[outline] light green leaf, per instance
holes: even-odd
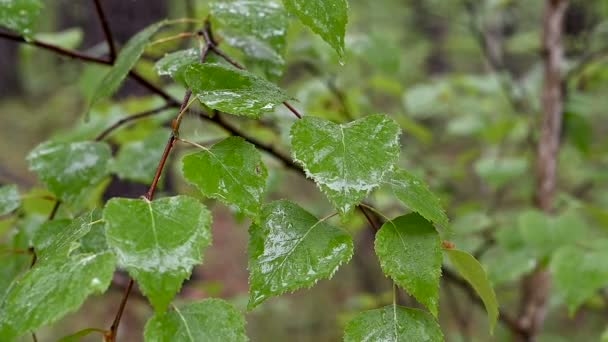
[[[344,39],[348,17],[348,4],[346,0],[283,0],[285,7],[299,18],[301,22],[307,26],[335,49],[341,59],[344,55]]]
[[[119,88],[125,78],[143,53],[148,42],[151,38],[162,26],[166,24],[166,21],[161,21],[147,27],[132,37],[120,51],[113,66],[97,87],[90,101],[89,109],[95,105],[100,100],[112,96]]]
[[[251,309],[271,297],[302,288],[313,286],[318,280],[331,278],[340,265],[349,261],[353,253],[353,245],[352,238],[343,230],[328,224],[318,219],[297,205],[287,201],[276,201],[264,206],[260,214],[259,223],[253,224],[250,228],[249,252],[250,290],[249,308]]]
[[[390,176],[386,182],[391,186],[396,197],[413,211],[417,212],[425,218],[447,229],[448,227],[448,218],[442,207],[439,199],[432,193],[424,182],[415,176],[404,170],[399,169]]]
[[[291,129],[291,140],[292,152],[294,160],[303,166],[307,176],[313,179],[334,205],[343,214],[349,212],[353,207],[361,202],[372,190],[380,185],[386,175],[390,173],[399,157],[399,136],[400,130],[398,124],[385,115],[377,115],[368,116],[346,124],[339,125],[317,117],[305,117],[294,124]]]
[[[237,0],[233,1],[214,1],[210,3],[211,16],[218,21],[224,38],[229,45],[243,50],[247,58],[264,69],[267,75],[273,77],[279,77],[282,73],[285,64],[284,57],[288,24],[287,14],[280,2],[273,0]]]
[[[93,229],[103,231],[104,224],[101,221],[101,210],[93,210],[73,220],[64,219],[48,221],[41,226],[34,236],[34,245],[38,262],[43,262],[52,258],[61,257],[65,257],[75,250],[81,247],[81,239]]]
[[[86,336],[96,333],[103,333],[97,328],[86,328],[77,332],[64,337],[57,341],[58,342],[81,342],[84,338]]]
[[[596,294],[598,290],[608,285],[608,265],[604,261],[608,259],[608,241],[604,240],[599,240],[594,242],[592,248],[586,250],[581,247],[571,246],[566,246],[557,250],[551,260],[550,269],[554,277],[556,294],[565,301],[568,307],[570,315],[573,315],[579,307]]]
[[[62,31],[55,32],[51,32],[37,33],[35,36],[36,40],[49,44],[62,47],[66,49],[76,49],[82,42],[84,34],[81,28],[77,27],[73,27]]]
[[[498,305],[495,293],[485,271],[480,263],[472,256],[466,252],[454,249],[445,250],[445,252],[454,266],[465,280],[470,283],[482,300],[488,314],[489,323],[491,333],[493,331],[497,321],[499,312],[498,309]]]
[[[245,331],[245,321],[242,315],[232,305],[221,299],[207,299],[202,301],[188,304],[182,307],[174,307],[174,310],[161,314],[157,314],[148,321],[145,327],[144,337],[146,342],[179,342],[183,341],[192,342],[204,341],[209,342],[223,342],[228,341],[233,342],[248,341]]]
[[[538,257],[546,257],[561,246],[571,245],[584,239],[586,235],[586,225],[583,219],[573,210],[567,211],[556,217],[552,217],[542,212],[535,210],[528,210],[521,213],[518,218],[518,225],[519,231],[525,243],[534,253]]]
[[[171,77],[179,83],[185,83],[184,76],[185,67],[191,64],[199,63],[200,59],[200,50],[192,48],[190,49],[182,50],[167,54],[162,58],[156,62],[155,67],[158,75]]]
[[[7,28],[18,32],[27,38],[32,36],[35,23],[39,16],[44,6],[40,0],[3,0],[0,4],[0,26],[3,26]]]
[[[108,252],[98,254],[80,254],[62,257],[56,257],[37,264],[21,278],[15,282],[7,294],[0,310],[0,336],[10,336],[17,337],[27,332],[48,324],[55,322],[68,313],[77,310],[89,295],[103,293],[109,287],[115,267],[115,256]]]
[[[118,258],[119,265],[125,268],[137,282],[144,295],[148,297],[157,312],[163,312],[181,287],[183,281],[190,276],[193,266],[203,261],[203,250],[211,243],[211,216],[208,210],[196,199],[184,195],[160,199],[152,202],[144,199],[136,199],[114,198],[107,202],[102,216],[106,222],[106,232],[109,246],[113,249]]]
[[[277,86],[249,72],[221,64],[211,63],[193,64],[186,67],[184,77],[187,84],[202,103],[214,109],[236,115],[258,118],[265,112],[271,111],[276,105],[290,99],[287,95]]]
[[[379,341],[410,342],[441,342],[444,340],[442,332],[438,324],[432,316],[421,310],[394,305],[390,305],[379,309],[371,310],[363,312],[354,317],[347,325],[345,329],[344,342]]]
[[[0,216],[2,216],[10,213],[16,209],[21,205],[20,195],[17,186],[13,184],[9,185],[0,186]]]
[[[110,147],[106,143],[95,142],[57,143],[50,142],[39,145],[27,157],[32,171],[36,172],[44,184],[59,198],[68,202],[74,202],[87,190],[98,184],[108,174],[107,165],[111,157]]]
[[[160,129],[153,132],[144,139],[140,141],[131,141],[123,145],[119,151],[112,165],[112,170],[121,178],[135,181],[147,184],[151,182],[154,176],[159,159],[164,149],[170,134],[169,130],[165,129]]]
[[[441,248],[441,238],[431,223],[417,213],[412,213],[397,218],[384,224],[375,236],[375,250],[380,262],[383,272],[393,279],[395,283],[406,290],[429,309],[435,317],[438,313],[439,289],[439,281],[441,274],[442,257]]]
[[[526,159],[520,158],[506,158],[508,157],[501,158],[492,157],[480,159],[474,163],[475,172],[488,183],[497,188],[505,185],[510,181],[519,176],[525,174],[528,167],[528,163]]]
[[[264,196],[267,176],[267,170],[261,159],[261,155],[253,145],[238,137],[230,137],[212,146],[209,150],[202,151],[185,156],[183,160],[183,174],[188,181],[196,186],[205,196],[218,199],[227,204],[235,205],[241,211],[247,215],[255,217],[259,210]]]

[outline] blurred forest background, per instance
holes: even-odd
[[[543,60],[542,37],[544,0],[441,1],[437,0],[351,0],[346,40],[347,54],[342,66],[330,47],[294,20],[290,26],[285,74],[276,81],[294,97],[301,112],[345,122],[372,113],[388,113],[403,127],[401,163],[425,179],[447,208],[455,233],[452,242],[479,257],[489,273],[503,311],[515,318],[519,317],[523,278],[548,260],[537,250],[555,248],[580,232],[586,239],[607,238],[608,226],[608,0],[571,0],[563,24],[564,119],[560,145],[555,212],[572,216],[565,230],[526,242],[521,213],[534,207],[536,149],[542,116]],[[90,135],[125,115],[156,106],[163,102],[131,79],[126,82],[114,102],[96,108],[89,123],[81,121],[88,97],[108,68],[87,64],[0,38],[0,183],[17,183],[23,192],[36,188],[36,180],[23,157],[38,144],[53,137],[64,139]],[[381,271],[372,248],[373,236],[362,217],[352,216],[347,228],[356,235],[355,257],[329,281],[321,281],[316,287],[269,300],[265,305],[247,314],[248,333],[252,341],[340,341],[344,325],[356,312],[391,303],[392,287]],[[221,296],[244,308],[247,297],[247,219],[237,220],[229,208],[219,203],[208,202],[214,210],[214,243],[180,295],[189,298]],[[47,0],[35,38],[95,55],[108,53],[92,1]],[[564,298],[552,294],[548,299],[546,320],[538,341],[599,341],[608,323],[608,290],[595,288],[576,313],[569,314]],[[510,341],[516,338],[502,322],[492,337],[487,334],[485,311],[461,284],[444,277],[441,292],[440,321],[447,341]],[[121,45],[144,27],[163,18],[206,17],[209,11],[206,0],[103,0],[115,40]],[[44,342],[85,327],[105,325],[112,319],[128,278],[117,276],[106,296],[91,298],[78,313],[70,315],[55,327],[41,330],[37,336]],[[281,170],[281,165],[269,157],[270,199],[288,197],[322,217],[331,206],[312,184],[295,173]],[[243,130],[288,153],[287,137],[293,117],[283,108],[259,121],[240,119],[232,122]],[[121,327],[121,341],[139,341],[143,326],[152,311],[143,297],[132,297]],[[169,84],[153,70],[154,62],[166,52],[185,47],[185,41],[175,41],[149,48],[135,69],[157,85]],[[102,198],[116,196],[135,197],[146,191],[146,174],[140,182],[120,173],[108,182]],[[152,127],[175,114],[171,111],[126,128],[111,137],[116,147],[149,135]],[[207,143],[225,135],[219,128],[188,115],[184,126],[188,139]],[[380,189],[369,200],[391,216],[404,212],[404,208],[392,198],[388,189]],[[179,178],[178,163],[173,163],[162,189],[165,194],[196,192]],[[52,203],[31,199],[26,201],[27,210],[46,216]],[[399,301],[412,307],[418,304],[401,291]],[[0,232],[7,232],[13,222],[10,217],[1,221]],[[608,264],[606,251],[593,261],[598,264]],[[134,160],[123,160],[122,170],[137,166]],[[182,90],[175,86],[170,91],[177,96]],[[162,135],[158,149],[162,150],[166,136]],[[603,267],[603,279],[608,278],[608,266]]]

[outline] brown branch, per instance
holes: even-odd
[[[111,61],[114,62],[117,56],[116,49],[110,28],[106,17],[100,2],[100,0],[94,0],[94,2],[99,20],[100,20],[103,32],[104,33],[109,50],[110,58]]]
[[[145,118],[149,117],[162,112],[172,107],[168,104],[163,105],[163,106],[153,109],[135,114],[126,117],[119,120],[107,128],[98,135],[95,139],[95,141],[100,141],[104,139],[111,133],[115,130],[128,123]]]
[[[131,278],[123,296],[116,315],[109,331],[104,335],[106,335],[104,340],[110,342],[115,342],[119,325],[126,306],[127,301],[130,293],[134,284],[134,280]]]

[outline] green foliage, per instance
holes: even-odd
[[[7,28],[18,32],[27,38],[32,38],[34,27],[37,19],[42,11],[44,7],[43,3],[39,0],[4,0],[0,5],[0,26],[3,26]]]
[[[214,1],[210,3],[212,17],[219,22],[222,33],[228,44],[243,51],[250,66],[254,67],[258,65],[263,69],[268,77],[281,77],[285,63],[284,59],[288,22],[287,14],[280,3],[274,0],[261,0],[257,1],[243,0],[235,0],[233,1]]]
[[[245,331],[245,321],[242,315],[231,304],[219,299],[208,299],[188,304],[181,307],[174,307],[171,311],[156,315],[147,322],[144,334],[146,342],[177,342],[186,341],[190,342],[201,341],[217,342],[230,341],[239,342],[248,340]]]
[[[291,131],[291,140],[293,159],[303,166],[307,176],[313,179],[330,200],[340,213],[345,214],[362,201],[372,190],[380,185],[383,179],[391,170],[399,157],[399,126],[391,119],[384,115],[371,115],[347,124],[339,125],[323,119],[314,117],[306,117],[293,124]]]
[[[438,314],[439,290],[439,281],[441,274],[442,255],[441,250],[441,241],[437,232],[431,223],[416,213],[404,215],[385,223],[376,235],[375,244],[375,250],[380,262],[383,272],[394,280],[396,284],[402,287],[428,308],[436,318]]]
[[[16,209],[21,205],[21,201],[18,189],[16,185],[5,185],[0,187],[0,216],[2,216],[10,213]]]
[[[189,65],[197,63],[200,59],[200,49],[189,48],[191,49],[182,50],[166,54],[166,55],[155,63],[155,68],[158,74],[162,76],[169,76],[181,84],[185,84],[184,75],[185,68]]]
[[[184,72],[185,81],[200,101],[211,108],[236,115],[240,115],[253,118],[258,118],[265,112],[271,111],[275,106],[289,99],[283,91],[275,85],[249,72],[221,64],[207,63],[189,65]]]
[[[391,305],[383,308],[363,312],[359,314],[347,324],[345,331],[344,342],[370,341],[427,342],[443,342],[443,334],[438,324],[432,316],[422,310],[407,308],[395,305]]]
[[[386,182],[391,186],[396,197],[413,211],[417,212],[428,220],[446,229],[448,226],[448,218],[440,203],[439,199],[433,194],[425,183],[415,176],[404,170],[397,170]]]
[[[99,183],[108,173],[107,165],[111,155],[110,147],[106,143],[95,142],[57,143],[47,142],[35,148],[27,157],[32,171],[36,172],[39,178],[44,182],[48,189],[60,199],[69,202],[74,202],[81,197],[83,193]]]
[[[114,64],[109,72],[105,76],[97,87],[92,97],[89,102],[89,109],[102,99],[112,96],[119,88],[123,81],[137,62],[143,53],[146,46],[151,38],[166,22],[162,21],[151,25],[146,28],[132,37],[122,49],[118,55]]]
[[[155,168],[158,163],[159,157],[162,153],[170,133],[167,129],[159,129],[152,132],[142,140],[131,141],[123,144],[110,168],[121,178],[140,182],[147,184],[151,182],[154,176]]]
[[[353,246],[352,237],[339,228],[325,223],[325,219],[318,219],[294,203],[283,200],[272,202],[264,206],[260,215],[259,223],[254,223],[250,228],[249,254],[250,290],[249,308],[251,309],[271,297],[302,288],[313,286],[318,280],[331,278],[341,264],[348,262],[351,258],[353,253]]]
[[[549,256],[554,251],[562,246],[575,244],[576,242],[584,239],[586,234],[586,224],[575,211],[567,211],[558,216],[554,217],[549,216],[540,211],[532,210],[527,210],[518,216],[518,227],[523,241],[534,254],[540,258]]]
[[[302,23],[309,27],[312,31],[316,33],[335,49],[341,59],[344,55],[344,39],[348,17],[348,4],[346,0],[283,0],[285,7],[299,18]]]
[[[453,249],[449,249],[444,251],[451,262],[461,275],[466,280],[470,283],[482,300],[486,308],[491,332],[493,332],[499,315],[497,298],[485,271],[480,263],[471,255],[463,251]]]
[[[256,216],[262,203],[266,187],[267,171],[259,153],[254,146],[239,137],[230,137],[214,145],[210,149],[188,155],[183,160],[183,173],[185,178],[199,189],[205,196],[218,199],[227,204],[233,205],[242,212],[252,217]]]
[[[202,263],[203,251],[211,242],[210,230],[211,218],[209,211],[195,199],[184,195],[156,200],[115,198],[108,201],[104,209],[103,217],[106,222],[106,232],[109,245],[117,256],[119,265],[125,268],[138,283],[143,293],[147,296],[158,313],[163,313],[175,295],[180,289],[183,281],[189,277],[194,265]]]

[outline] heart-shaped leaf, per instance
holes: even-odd
[[[439,235],[431,223],[417,213],[412,213],[386,222],[378,232],[375,239],[375,251],[379,258],[382,270],[394,280],[396,284],[402,287],[428,308],[435,317],[438,313],[439,287],[439,281],[441,274],[442,257],[441,248],[441,241]]]
[[[323,119],[314,117],[306,117],[296,122],[291,128],[291,139],[292,151],[294,160],[303,166],[307,176],[311,177],[339,211],[344,214],[362,201],[371,191],[382,183],[384,176],[391,172],[399,157],[399,136],[400,130],[398,124],[385,115],[371,115],[347,124],[339,125]]]
[[[351,236],[341,229],[328,224],[318,219],[297,205],[287,201],[275,201],[263,207],[258,223],[251,226],[250,231],[249,251],[250,291],[249,308],[252,309],[270,297],[314,285],[318,280],[329,278],[333,275],[340,265],[350,260],[353,252],[353,244]]]
[[[438,324],[432,316],[421,310],[403,307],[395,305],[390,305],[382,308],[363,312],[354,317],[346,326],[344,340],[346,342],[375,341],[397,341],[420,342],[444,342],[443,334]]]
[[[207,299],[202,301],[188,304],[181,307],[176,307],[171,311],[153,316],[146,324],[144,335],[146,342],[176,342],[215,341],[220,342],[224,341],[239,342],[248,340],[245,331],[245,319],[232,305],[221,299]]]
[[[255,217],[259,210],[265,191],[267,172],[266,168],[261,159],[259,151],[251,144],[238,137],[230,137],[212,146],[209,150],[203,151],[188,155],[183,160],[183,174],[188,181],[197,186],[202,193],[206,196],[218,199],[225,203],[234,205],[245,214]]]
[[[181,287],[183,281],[190,276],[193,266],[202,262],[204,249],[211,243],[211,214],[197,199],[185,196],[177,196],[157,200],[114,198],[107,202],[102,216],[106,222],[106,232],[109,245],[118,257],[119,265],[125,268],[138,283],[142,291],[150,300],[157,312],[163,312]]]
[[[211,108],[227,113],[255,118],[259,118],[264,113],[273,110],[275,106],[289,99],[282,89],[264,79],[244,70],[239,70],[227,65],[212,63],[192,64],[185,68],[184,77],[187,84],[200,101]]]

